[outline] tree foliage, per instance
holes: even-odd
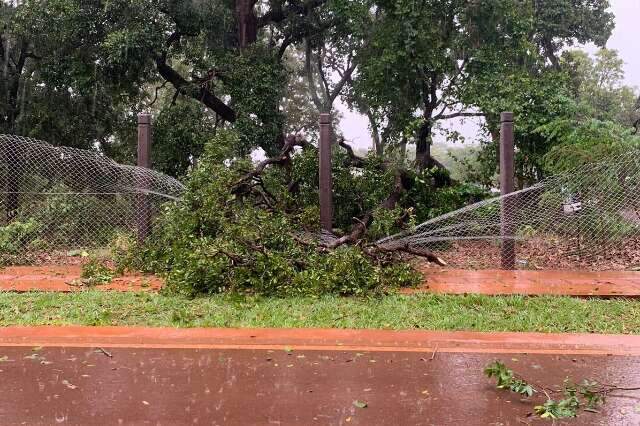
[[[597,51],[594,59],[584,51],[576,50],[564,52],[561,59],[563,65],[570,77],[570,88],[579,110],[579,118],[613,122],[630,129],[640,117],[640,112],[637,108],[637,101],[640,95],[637,89],[624,84],[623,60],[619,57],[617,51],[604,48]]]
[[[131,113],[144,109],[157,94],[157,88],[175,98],[200,104],[208,111],[205,115],[193,107],[192,121],[203,121],[212,135],[220,122],[233,123],[239,134],[238,154],[244,155],[257,147],[274,156],[282,146],[286,129],[314,130],[302,109],[287,100],[298,95],[285,87],[294,81],[289,77],[302,60],[308,86],[295,103],[313,103],[318,111],[329,111],[338,96],[368,116],[379,156],[388,148],[415,143],[418,171],[437,165],[430,153],[432,134],[442,120],[470,115],[485,115],[490,133],[495,134],[497,113],[504,109],[516,110],[529,146],[521,157],[537,158],[548,149],[530,132],[541,122],[537,110],[548,103],[561,105],[566,84],[555,82],[563,65],[558,52],[575,43],[605,44],[614,23],[606,0],[489,1],[435,0],[424,1],[346,0],[267,1],[245,0],[204,2],[149,0],[138,2],[122,0],[107,3],[70,0],[29,0],[18,5],[2,4],[4,58],[11,58],[5,90],[9,93],[4,115],[4,131],[26,133],[71,146],[90,146],[97,141],[105,145],[126,134],[122,129],[131,125]],[[524,180],[539,178],[538,163],[523,165],[522,176]],[[154,109],[158,112],[176,105],[174,100]],[[293,124],[289,114],[306,123]],[[188,155],[198,157],[198,149]]]
[[[251,165],[250,160],[241,158],[225,163],[220,160],[227,158],[229,149],[239,143],[236,132],[221,131],[207,146],[198,166],[190,176],[188,191],[176,207],[168,210],[149,243],[140,248],[131,248],[140,267],[167,274],[168,290],[192,294],[227,292],[247,292],[271,295],[291,295],[328,293],[364,295],[380,292],[392,287],[415,284],[419,278],[408,265],[395,263],[393,254],[377,253],[373,249],[345,245],[331,251],[314,237],[317,221],[314,213],[308,210],[318,203],[305,204],[305,197],[269,200],[271,194],[287,191],[278,169],[273,169],[262,177],[263,186],[260,193],[241,194],[231,191]],[[313,186],[315,171],[302,168],[293,172],[299,177],[307,173],[312,175],[304,179]],[[352,183],[366,185],[369,178],[353,179],[341,175]]]

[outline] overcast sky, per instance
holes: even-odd
[[[615,15],[616,26],[611,37],[608,42],[607,47],[618,51],[620,56],[625,62],[625,80],[628,85],[640,87],[640,30],[636,27],[640,26],[640,0],[611,0],[611,9]],[[350,112],[343,104],[337,106],[344,116],[341,122],[341,128],[345,137],[358,147],[368,148],[372,145],[366,117],[359,114]],[[470,143],[475,139],[478,129],[477,125],[471,119],[464,122],[452,119],[449,126],[461,132]],[[592,53],[595,51],[595,46],[585,46],[586,50]]]

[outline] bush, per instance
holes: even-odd
[[[478,202],[490,196],[489,192],[474,184],[462,183],[455,183],[451,185],[437,185],[436,182],[443,180],[442,174],[443,172],[437,169],[426,170],[418,174],[414,177],[416,183],[409,191],[407,195],[407,203],[413,206],[416,215],[415,220],[420,223],[471,204]]]
[[[91,286],[96,285],[106,284],[112,281],[112,280],[116,274],[106,263],[104,260],[101,260],[96,257],[91,257],[87,262],[82,265],[81,279],[83,285]]]
[[[167,281],[166,290],[190,295],[229,292],[251,293],[267,295],[314,295],[327,293],[347,295],[376,293],[390,287],[416,284],[419,277],[409,266],[396,264],[397,258],[373,256],[360,247],[346,246],[331,250],[321,247],[310,235],[313,230],[306,227],[316,211],[308,204],[285,198],[282,204],[268,208],[258,205],[259,200],[251,196],[236,196],[230,189],[251,166],[249,159],[225,160],[224,147],[238,143],[234,132],[222,131],[206,147],[196,170],[191,174],[187,191],[181,201],[169,206],[148,242],[141,247],[132,246],[129,252],[138,254],[125,260],[131,264],[144,265],[146,269],[165,274]],[[270,193],[284,193],[285,186],[279,179],[279,171],[275,168],[272,174],[263,177]]]
[[[332,161],[332,178],[334,209],[334,226],[339,229],[346,229],[352,225],[354,217],[361,217],[366,213],[376,208],[392,190],[394,182],[393,170],[381,170],[381,160],[374,156],[368,157],[364,168],[355,170],[350,166],[347,155],[342,150],[334,149]],[[308,150],[297,155],[293,164],[291,173],[293,179],[299,183],[299,192],[291,202],[290,207],[315,209],[319,205],[318,192],[319,188],[318,177],[318,159],[316,150]]]
[[[38,188],[42,193],[35,196],[21,195],[19,207],[14,220],[0,231],[6,238],[6,242],[0,242],[0,252],[35,250],[41,251],[64,248],[95,247],[104,246],[112,239],[119,229],[125,229],[131,226],[134,217],[135,197],[129,194],[113,195],[109,194],[99,195],[74,194],[72,188],[62,184],[58,184],[50,188]],[[25,179],[36,179],[35,175],[25,176]]]
[[[35,219],[29,219],[25,221],[15,220],[5,226],[0,227],[0,263],[2,265],[28,262],[26,255],[29,246],[35,242],[39,231],[40,225]]]

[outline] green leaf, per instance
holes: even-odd
[[[354,400],[353,403],[354,406],[358,408],[365,408],[369,405],[365,402],[359,401],[358,400]]]

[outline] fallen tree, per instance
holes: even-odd
[[[388,161],[378,159],[373,167],[382,172],[390,170],[393,174],[393,185],[388,193],[375,208],[367,211],[360,217],[353,217],[353,224],[350,230],[340,237],[325,235],[320,244],[327,249],[333,249],[346,244],[359,245],[364,238],[368,228],[374,220],[374,211],[379,210],[394,211],[408,187],[412,185],[408,170]],[[276,201],[265,188],[261,176],[271,166],[290,167],[295,148],[299,147],[316,151],[314,146],[296,135],[290,135],[285,138],[285,143],[280,153],[276,156],[268,158],[258,163],[255,168],[247,173],[235,183],[232,192],[236,194],[246,194],[250,192],[264,201],[267,206],[273,205]],[[445,262],[427,249],[407,245],[391,248],[381,248],[374,244],[369,246],[369,253],[373,255],[375,251],[387,253],[402,252],[421,257],[429,261],[444,266]],[[367,167],[368,158],[357,156],[352,148],[342,137],[337,139],[337,145],[345,149],[346,157],[342,164],[347,167],[363,168]],[[400,227],[408,216],[404,210],[397,222]],[[287,186],[291,192],[297,185],[289,181]]]
[[[352,149],[334,150],[334,169],[335,228],[329,234],[319,229],[317,150],[313,144],[293,135],[286,136],[279,154],[254,164],[251,159],[232,156],[239,137],[233,130],[221,130],[208,145],[195,170],[191,173],[184,198],[165,213],[148,242],[141,246],[132,246],[128,254],[120,259],[121,267],[141,268],[166,275],[169,290],[190,294],[225,292],[244,292],[274,295],[319,294],[326,293],[352,295],[377,293],[394,287],[412,285],[422,280],[408,261],[410,257],[418,256],[439,264],[445,263],[429,250],[406,246],[391,249],[379,247],[374,243],[381,237],[411,226],[415,221],[415,200],[418,174],[390,161],[384,161],[377,157],[358,157]],[[338,146],[348,146],[343,140]]]

